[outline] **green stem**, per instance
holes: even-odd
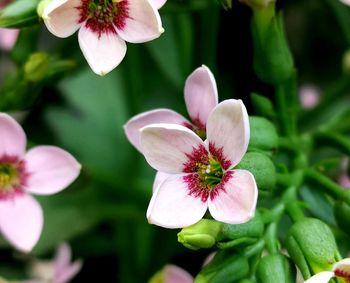
[[[276,254],[279,252],[277,234],[277,229],[278,227],[277,222],[272,222],[268,227],[266,231],[265,237],[266,243],[266,247],[270,255],[271,254]]]
[[[261,239],[253,245],[248,247],[244,252],[244,255],[249,258],[259,253],[261,253],[265,246],[265,241],[262,239]]]
[[[314,135],[315,140],[315,144],[320,145],[318,144],[323,144],[329,146],[333,146],[333,147],[338,149],[344,153],[348,155],[350,155],[350,140],[346,137],[342,135],[337,133],[327,132],[319,132]]]
[[[290,186],[286,191],[283,197],[283,201],[285,205],[287,212],[294,222],[296,222],[304,218],[305,218],[304,212],[303,211],[300,206],[300,203],[298,202],[297,193],[297,186]]]
[[[339,185],[327,177],[318,172],[313,169],[309,169],[305,171],[305,177],[311,181],[312,181],[318,184],[320,189],[322,189],[330,195],[334,197],[335,198],[341,198],[344,194],[344,189]]]

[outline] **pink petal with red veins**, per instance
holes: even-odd
[[[242,100],[229,99],[222,102],[215,108],[208,118],[207,127],[207,138],[209,145],[213,145],[216,151],[221,153],[219,154],[224,161],[228,161],[232,167],[238,164],[246,152],[248,146],[250,134],[249,121],[247,112]],[[210,152],[215,155],[213,151]]]
[[[98,34],[98,32],[95,32],[83,25],[80,29],[78,34],[79,44],[82,51],[87,61],[91,68],[96,74],[101,75],[105,75],[119,65],[125,56],[127,50],[125,41],[112,32]]]
[[[201,126],[205,128],[209,115],[218,103],[218,96],[216,82],[214,77],[209,68],[204,65],[198,68],[187,78],[184,91],[185,95],[185,100],[188,111],[191,118],[194,124]]]
[[[333,272],[325,271],[326,272],[322,272],[318,273],[307,280],[303,283],[328,283],[330,280],[334,275],[334,273]]]
[[[117,32],[119,36],[128,42],[135,43],[139,43],[149,41],[159,37],[164,30],[163,29],[159,13],[157,9],[147,0],[128,0],[128,16],[124,20],[124,24],[117,28]]]
[[[348,279],[350,276],[350,258],[346,258],[341,260],[335,264],[334,263],[333,270],[336,276],[343,277],[341,276],[345,277],[345,275]]]
[[[79,22],[80,17],[78,8],[81,4],[81,0],[53,0],[44,9],[42,17],[47,28],[51,33],[58,37],[64,38],[69,36],[79,29],[81,25]]]
[[[147,212],[147,216],[149,223],[168,228],[180,228],[189,226],[199,221],[204,215],[207,209],[207,203],[202,201],[200,197],[195,197],[189,194],[188,184],[183,179],[186,174],[177,174],[168,177],[154,193],[150,202]]]
[[[160,9],[166,2],[168,0],[150,0],[150,2],[156,9]]]
[[[20,157],[24,155],[26,144],[26,136],[21,126],[10,116],[4,113],[0,113],[0,159],[5,155],[9,156]]]
[[[7,240],[19,250],[26,252],[30,252],[39,239],[43,225],[43,215],[42,210],[39,204],[32,196],[25,194],[19,195],[10,200],[0,201],[0,230]]]
[[[209,198],[209,211],[214,219],[225,223],[234,224],[244,223],[248,221],[253,217],[254,217],[258,193],[256,183],[253,175],[249,171],[243,170],[236,170],[225,173],[227,174],[234,173],[225,181],[223,181],[222,188],[217,191],[215,195]]]
[[[190,124],[185,118],[176,112],[168,109],[155,109],[157,110],[148,111],[135,116],[131,119],[124,125],[124,129],[127,137],[129,141],[133,146],[141,152],[140,139],[140,129],[148,125],[156,123],[166,123],[183,125]]]
[[[177,266],[173,265],[166,265],[164,268],[164,283],[193,283],[194,278],[188,272],[181,268]]]
[[[183,172],[185,164],[189,161],[189,156],[195,148],[204,147],[203,141],[192,131],[185,127],[174,124],[152,124],[141,129],[140,142],[142,151],[148,163],[157,170],[167,173],[179,173]]]
[[[29,192],[42,195],[48,195],[56,193],[64,189],[72,183],[79,175],[81,167],[80,165],[71,154],[57,147],[51,146],[39,146],[28,151],[24,158],[26,170],[29,174],[25,188]]]
[[[153,183],[152,192],[155,192],[162,183],[164,181],[170,176],[174,175],[172,174],[170,174],[159,171],[157,171],[154,182]]]
[[[0,28],[0,48],[4,49],[5,50],[10,50],[15,45],[19,32],[19,30],[17,29],[6,29]]]

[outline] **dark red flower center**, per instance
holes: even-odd
[[[13,198],[15,195],[23,193],[23,186],[25,186],[28,175],[26,172],[24,162],[13,156],[3,155],[5,156],[0,157],[0,201],[6,199]]]
[[[125,22],[129,15],[128,6],[128,0],[81,0],[81,5],[76,8],[80,11],[80,16],[79,23],[85,22],[86,27],[97,33],[99,37],[104,33],[116,33],[115,27],[122,30],[125,25]]]
[[[233,171],[225,171],[230,168],[231,162],[223,157],[223,148],[216,148],[214,144],[209,143],[209,153],[202,144],[198,148],[194,148],[191,154],[187,154],[188,159],[183,168],[183,173],[193,173],[188,175],[184,176],[184,181],[188,184],[189,194],[196,197],[200,197],[203,202],[206,202],[209,196],[212,200],[218,195],[219,191],[224,190],[224,184],[233,177]]]
[[[345,282],[350,283],[350,274],[349,270],[345,270],[340,268],[337,268],[334,272],[334,275],[335,273],[336,277],[339,277],[343,279],[344,279]]]

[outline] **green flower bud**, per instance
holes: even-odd
[[[259,115],[266,117],[271,118],[275,116],[275,113],[274,108],[272,102],[268,98],[261,95],[255,93],[251,93],[251,100],[254,107],[255,112]]]
[[[276,85],[284,82],[291,78],[295,71],[292,57],[285,37],[281,14],[276,15],[273,3],[264,9],[253,9],[252,31],[254,54],[254,68],[257,75],[263,82]]]
[[[230,239],[232,240],[244,237],[257,238],[261,237],[264,231],[264,225],[263,220],[261,216],[257,211],[256,214],[254,218],[247,222],[242,224],[224,224],[222,230],[222,234],[224,239]]]
[[[270,254],[260,259],[260,260],[257,266],[256,274],[256,278],[258,283],[296,283],[296,270],[295,266],[286,256],[279,254]]]
[[[259,192],[264,191],[269,192],[275,189],[276,183],[276,170],[274,164],[269,157],[262,153],[256,152],[248,152],[243,158],[240,163],[235,167],[238,169],[245,169],[249,171],[254,175],[259,191]]]
[[[266,150],[270,150],[278,147],[278,136],[277,131],[274,125],[270,121],[265,118],[256,116],[249,116],[250,128],[250,135],[249,150],[255,149]]]
[[[341,259],[334,237],[329,227],[320,220],[311,218],[306,218],[295,223],[289,230],[286,241],[286,245],[289,254],[300,270],[304,278],[308,278],[313,274],[323,271],[332,269],[333,264]]]
[[[249,271],[249,265],[248,260],[245,256],[240,254],[232,255],[232,252],[221,251],[217,253],[212,261],[202,269],[196,277],[193,283],[218,283],[222,282],[229,283],[242,279],[248,275]]]
[[[48,71],[49,63],[49,58],[48,54],[40,52],[31,55],[28,60],[24,66],[24,76],[26,80],[34,82],[39,82],[43,80],[46,76]]]
[[[213,220],[207,219],[203,219],[195,224],[188,227],[183,228],[178,234],[178,241],[188,248],[193,250],[197,250],[201,248],[209,248],[214,246],[217,241],[221,240],[223,223]]]

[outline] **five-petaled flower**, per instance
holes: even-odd
[[[346,282],[350,282],[350,258],[346,258],[334,264],[332,271],[326,271],[320,272],[316,274],[304,282],[307,283],[327,283],[334,277],[339,278],[337,279],[342,279]]]
[[[156,187],[147,211],[147,217],[150,223],[167,228],[179,228],[191,225],[199,221],[204,215],[208,208],[213,218],[219,221],[233,224],[244,223],[254,216],[258,193],[254,176],[246,170],[234,170],[233,167],[237,165],[245,153],[249,142],[250,131],[247,111],[241,100],[230,99],[222,102],[215,107],[209,115],[206,125],[207,140],[203,141],[196,133],[186,127],[176,124],[151,124],[141,129],[140,140],[141,149],[148,163],[157,170],[169,174]]]
[[[13,118],[6,114],[0,114],[0,134],[1,138],[0,143],[0,231],[7,240],[18,249],[26,252],[30,251],[37,242],[40,236],[43,225],[43,215],[42,210],[39,204],[29,193],[41,195],[48,195],[56,193],[62,190],[75,180],[79,174],[80,170],[80,164],[67,152],[57,147],[51,146],[38,146],[31,149],[25,154],[26,140],[26,136],[22,128]]]
[[[156,0],[152,3],[148,0],[53,0],[44,8],[42,16],[46,25],[50,32],[59,37],[65,38],[71,35],[79,29],[78,39],[80,47],[85,57],[91,68],[96,74],[103,75],[114,69],[122,60],[126,53],[126,45],[125,41],[132,43],[139,43],[149,41],[159,37],[163,30],[160,17],[157,8],[166,1]]]

